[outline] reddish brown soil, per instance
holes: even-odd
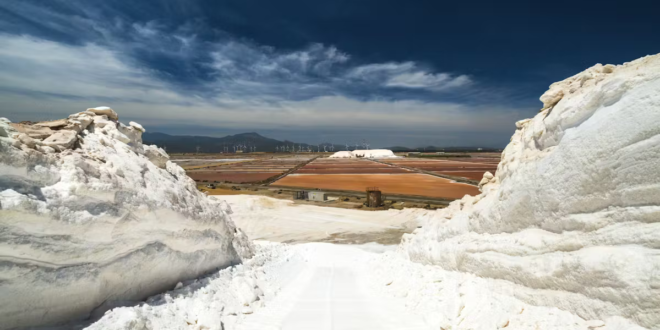
[[[330,169],[308,169],[304,168],[296,171],[295,174],[359,174],[365,174],[396,173],[410,173],[406,169],[394,168],[386,167],[388,168],[362,168],[364,169],[356,168],[338,169],[334,168]]]
[[[482,163],[476,162],[466,162],[446,161],[424,162],[417,162],[410,161],[406,162],[392,162],[392,164],[414,167],[417,166],[438,166],[442,167],[447,166],[496,166],[497,164]]]
[[[480,181],[483,177],[483,173],[484,175],[485,171],[434,171],[434,174],[435,173],[452,176],[461,177],[477,181]],[[492,174],[495,171],[491,171]]]
[[[400,165],[412,168],[416,168],[428,171],[458,170],[469,171],[474,171],[481,170],[494,172],[497,168],[497,166],[484,164],[480,165],[470,164],[459,164],[454,163],[450,164],[402,164]]]
[[[498,164],[500,160],[499,159],[485,158],[468,158],[470,159],[461,160],[457,160],[460,162],[464,162],[483,163],[487,163]]]
[[[480,193],[477,187],[465,184],[455,183],[450,180],[423,174],[381,174],[383,175],[354,174],[316,175],[311,174],[307,175],[289,175],[273,183],[273,185],[296,187],[359,191],[364,191],[368,187],[378,187],[383,193],[424,196],[451,199],[462,198],[465,194],[476,195]]]
[[[213,181],[239,183],[249,183],[262,181],[281,174],[293,168],[308,159],[291,158],[293,159],[259,159],[251,161],[231,163],[195,170],[190,170],[186,173],[195,180],[213,182]]]
[[[496,165],[500,162],[488,161],[481,161],[465,160],[463,161],[431,161],[433,162],[425,161],[409,161],[405,163],[410,164],[436,164],[455,165],[459,164],[470,165]]]
[[[416,168],[429,171],[455,170],[462,170],[466,171],[473,170],[478,170],[491,171],[496,170],[497,167],[491,166],[437,166],[433,165],[435,166],[410,166],[408,167]]]
[[[408,173],[409,171],[393,166],[376,163],[371,161],[363,160],[328,159],[318,159],[295,172],[298,174],[373,174],[396,173]]]
[[[220,182],[245,183],[256,182],[265,180],[269,178],[280,174],[279,172],[261,173],[230,173],[226,172],[206,171],[197,171],[193,172],[188,172],[188,177],[189,176],[195,180],[201,181],[206,180],[209,182],[217,181]]]
[[[231,168],[229,169],[222,169],[218,170],[214,169],[210,170],[205,170],[202,172],[209,172],[211,171],[221,173],[267,173],[265,172],[272,173],[281,173],[287,170],[283,170],[275,169],[276,170],[270,169],[247,169],[235,168]],[[194,173],[198,171],[189,171],[190,173]]]
[[[391,168],[392,166],[378,164],[374,165],[365,165],[361,164],[357,165],[341,164],[325,164],[319,165],[315,164],[311,164],[303,167],[303,168],[308,169],[318,169],[339,168]]]
[[[470,158],[451,160],[420,160],[416,159],[396,160],[391,160],[387,162],[402,166],[419,169],[445,175],[467,178],[468,179],[478,181],[482,179],[484,173],[488,171],[494,174],[496,173],[498,159],[492,159],[483,158],[479,159]]]

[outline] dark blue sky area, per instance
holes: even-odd
[[[227,31],[278,47],[295,48],[314,41],[332,44],[351,54],[358,54],[365,62],[396,61],[422,61],[432,63],[440,70],[456,71],[495,77],[507,80],[516,80],[545,67],[565,66],[567,70],[579,70],[597,61],[617,63],[658,50],[659,45],[653,42],[660,26],[657,14],[660,9],[660,2],[654,1],[395,1],[388,0],[349,1],[247,1],[203,1],[209,4],[208,19]]]
[[[399,1],[375,0],[329,1],[270,1],[266,0],[206,1],[169,0],[155,1],[10,0],[0,3],[0,35],[11,49],[0,54],[2,105],[12,106],[7,116],[28,119],[77,111],[84,104],[105,103],[130,119],[140,120],[149,129],[191,134],[201,131],[208,135],[221,135],[244,130],[270,132],[277,138],[294,138],[317,144],[321,130],[324,139],[343,144],[342,138],[370,139],[384,144],[414,146],[423,144],[504,146],[513,132],[513,121],[533,116],[541,106],[537,99],[550,85],[597,63],[618,64],[660,51],[658,40],[660,1]],[[27,51],[49,51],[50,56],[39,58],[22,55]],[[52,86],[54,80],[78,82],[82,87]],[[22,80],[26,75],[35,77],[32,84]],[[90,59],[87,67],[80,60]]]

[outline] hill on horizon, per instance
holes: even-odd
[[[266,137],[254,132],[243,133],[221,137],[174,135],[156,132],[152,133],[146,131],[143,135],[143,140],[145,144],[155,144],[166,149],[170,153],[189,153],[193,152],[210,153],[219,153],[225,151],[234,152],[234,146],[245,146],[248,151],[265,152],[275,152],[277,148],[283,146],[308,148],[311,147],[315,152],[318,145],[311,145],[304,143],[299,143],[286,140],[282,141]],[[335,151],[342,150],[339,145],[335,145]],[[329,147],[331,143],[322,143],[321,146]]]
[[[166,149],[170,153],[192,153],[196,152],[205,153],[220,153],[224,151],[234,152],[234,147],[239,145],[246,146],[248,151],[265,152],[275,152],[277,147],[286,146],[292,147],[293,146],[305,148],[311,147],[314,152],[319,147],[316,144],[312,145],[305,143],[300,143],[287,140],[282,141],[266,137],[254,132],[243,133],[221,137],[196,136],[182,135],[173,135],[157,132],[145,132],[143,135],[143,140],[145,144],[154,144]],[[444,147],[430,146],[414,148],[399,146],[384,148],[389,149],[395,152],[412,152],[416,151],[423,152],[445,151],[450,152],[498,151],[502,149],[492,148],[483,148],[466,146],[462,147]],[[346,149],[345,145],[334,144],[334,151],[341,151]],[[321,143],[321,147],[325,146],[329,152],[333,143]]]

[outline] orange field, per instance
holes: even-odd
[[[424,174],[411,173],[409,174],[298,174],[288,175],[272,184],[278,186],[297,187],[315,189],[324,189],[358,191],[364,191],[368,187],[377,187],[385,194],[390,194],[411,195],[451,199],[462,198],[465,194],[476,195],[480,193],[477,187],[471,185],[458,183],[442,178]]]
[[[467,158],[454,158],[450,160],[440,159],[430,159],[412,158],[385,160],[386,163],[418,169],[444,175],[467,178],[471,180],[478,181],[482,179],[484,173],[488,171],[495,175],[500,158]]]
[[[273,176],[280,174],[280,172],[270,173],[250,173],[234,172],[230,172],[200,171],[193,172],[189,172],[187,175],[196,181],[207,182],[217,182],[244,183],[260,182],[265,180]]]
[[[256,159],[236,162],[213,164],[193,167],[186,171],[188,176],[199,182],[215,182],[242,183],[251,183],[260,182],[279,175],[294,168],[300,164],[309,160],[309,157],[282,157],[274,158],[272,157],[267,159]]]
[[[297,174],[361,174],[410,173],[410,171],[394,166],[375,162],[363,159],[335,159],[325,158],[323,159],[317,159],[296,171]]]

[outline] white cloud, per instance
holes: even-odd
[[[471,83],[471,79],[465,75],[453,76],[447,73],[432,73],[421,69],[413,62],[387,62],[389,63],[369,64],[351,69],[346,75],[347,78],[381,84],[386,87],[394,87],[414,89],[423,89],[433,91],[440,91],[448,89],[467,86]]]
[[[349,55],[341,52],[334,47],[327,47],[318,43],[301,50],[286,52],[278,51],[270,47],[265,47],[235,40],[216,44],[211,54],[213,61],[209,66],[218,78],[215,87],[220,92],[246,95],[252,93],[258,97],[277,96],[283,98],[291,98],[306,99],[328,95],[351,95],[352,91],[359,90],[371,95],[387,95],[387,89],[394,88],[413,90],[429,93],[441,92],[469,87],[472,81],[467,75],[456,76],[446,73],[435,73],[423,69],[413,62],[393,62],[369,64],[357,66],[352,65]]]
[[[149,21],[149,22],[143,24],[139,23],[134,23],[132,26],[135,31],[141,36],[146,38],[150,38],[155,36],[160,33],[159,32],[159,26],[157,22],[153,21]]]
[[[287,52],[279,52],[270,47],[259,46],[244,42],[230,41],[217,44],[211,54],[213,61],[211,65],[219,73],[238,80],[255,80],[262,81],[269,78],[279,79],[286,78],[290,81],[297,80],[307,80],[316,77],[329,75],[333,69],[349,61],[349,56],[333,47],[327,47],[320,44],[314,44],[302,50]]]
[[[348,72],[347,76],[351,78],[367,79],[375,75],[384,74],[393,74],[400,73],[408,71],[415,69],[415,64],[411,62],[405,62],[401,63],[393,62],[386,63],[370,64],[359,66]]]
[[[148,69],[127,65],[118,58],[118,54],[107,49],[93,44],[82,46],[71,46],[32,37],[5,35],[0,34],[0,67],[0,89],[17,93],[57,95],[64,98],[108,99],[113,98],[159,103],[181,101],[180,95],[171,91],[167,85],[152,77]]]
[[[471,82],[470,78],[464,75],[453,77],[448,74],[443,73],[437,74],[432,74],[421,71],[417,71],[415,72],[409,72],[396,75],[392,77],[385,82],[386,86],[394,87],[415,88],[420,88],[432,90],[443,90],[445,89],[459,87],[467,85]]]

